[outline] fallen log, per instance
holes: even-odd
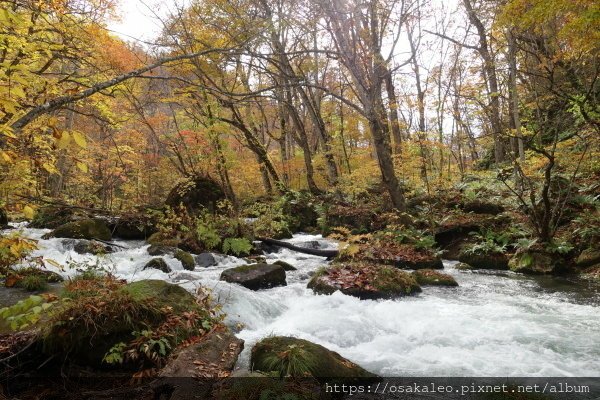
[[[285,248],[294,251],[306,254],[325,257],[332,258],[336,257],[339,253],[339,251],[335,249],[312,249],[296,246],[288,242],[283,241],[270,238],[257,238],[256,240],[260,241],[266,244]]]

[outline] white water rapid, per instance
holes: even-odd
[[[114,241],[121,246],[115,253],[100,257],[76,254],[64,239],[40,240],[41,236],[49,230],[20,228],[25,235],[39,240],[37,255],[52,259],[63,265],[71,262],[97,264],[109,270],[118,277],[132,281],[144,279],[162,279],[193,290],[199,285],[211,288],[216,299],[223,304],[223,311],[228,315],[226,321],[246,343],[238,365],[239,369],[247,367],[250,350],[255,342],[268,335],[292,335],[321,344],[373,372],[387,376],[600,376],[600,292],[597,286],[574,285],[567,280],[533,278],[507,272],[464,272],[453,269],[454,262],[445,262],[445,270],[456,278],[460,286],[456,288],[424,288],[422,293],[414,297],[383,301],[361,300],[338,293],[328,296],[315,295],[305,287],[312,272],[327,263],[323,258],[284,250],[266,255],[269,261],[282,260],[294,265],[299,270],[287,273],[287,286],[254,292],[240,286],[218,281],[223,269],[245,264],[244,260],[233,257],[221,257],[218,266],[185,271],[177,260],[168,256],[163,257],[173,271],[169,274],[154,270],[141,270],[152,257],[147,254],[147,243],[136,241]],[[318,241],[322,248],[336,245],[318,236],[299,234],[289,241],[296,243]],[[73,276],[77,271],[66,268],[63,272],[49,267],[65,276]]]

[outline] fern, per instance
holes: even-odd
[[[249,253],[252,249],[252,243],[248,239],[244,238],[226,238],[223,242],[222,249],[225,254],[233,253],[237,256]]]

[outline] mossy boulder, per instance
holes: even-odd
[[[259,263],[227,269],[221,273],[220,280],[241,285],[249,289],[254,290],[266,289],[278,286],[283,286],[287,285],[285,271],[283,267],[278,265]]]
[[[317,379],[338,378],[358,379],[363,378],[377,378],[377,376],[338,354],[320,345],[298,338],[278,336],[265,338],[256,344],[252,349],[250,363],[254,370],[269,373],[275,373],[282,377],[289,376],[298,378],[303,377],[313,377]]]
[[[176,250],[174,254],[174,258],[175,258],[181,262],[184,269],[186,270],[193,271],[195,268],[195,261],[193,256],[189,253],[185,251],[179,249],[177,250]]]
[[[71,222],[61,225],[45,236],[47,238],[57,237],[60,238],[88,239],[89,240],[95,239],[107,241],[112,239],[112,234],[105,221],[98,219],[83,219],[77,221]]]
[[[136,212],[127,214],[121,216],[112,223],[110,227],[114,235],[112,236],[127,240],[145,240],[157,231],[156,227],[158,218],[152,214],[141,212]]]
[[[81,239],[83,240],[79,240],[74,244],[73,249],[76,253],[81,254],[91,254],[98,255],[112,253],[113,251],[112,247],[103,243],[91,240]]]
[[[211,178],[204,176],[191,176],[180,182],[170,191],[165,202],[166,205],[175,208],[183,205],[190,213],[196,213],[204,209],[211,211],[216,211],[218,202],[226,198],[223,190],[219,184]]]
[[[454,278],[450,275],[433,270],[429,269],[424,269],[420,270],[413,271],[413,275],[418,284],[422,286],[448,286],[455,287],[459,285]]]
[[[147,262],[143,268],[143,270],[152,269],[160,270],[161,271],[165,273],[170,273],[171,269],[168,265],[163,258],[159,257],[158,258],[154,258]]]
[[[460,262],[455,265],[455,269],[463,271],[473,270],[474,268],[468,264],[466,263]]]
[[[364,263],[339,263],[318,271],[309,282],[307,287],[316,293],[328,295],[340,290],[344,294],[362,299],[388,299],[401,297],[418,293],[421,289],[414,277],[409,273],[390,266],[369,265]]]
[[[596,248],[588,248],[581,253],[578,257],[576,261],[577,267],[583,268],[597,264],[600,264],[600,249]]]
[[[272,263],[275,265],[278,265],[282,267],[286,271],[295,271],[298,269],[286,262],[281,260],[278,260]]]
[[[560,255],[551,253],[543,249],[527,249],[516,253],[510,260],[509,265],[510,270],[526,274],[559,274],[565,272],[566,268],[566,264],[564,260]]]
[[[210,318],[208,311],[201,308],[196,302],[194,296],[181,287],[159,280],[144,280],[128,284],[111,278],[97,278],[92,280],[81,279],[70,282],[66,287],[62,296],[71,299],[51,317],[42,331],[43,352],[51,356],[61,355],[70,361],[81,365],[97,367],[103,365],[103,358],[115,344],[122,343],[129,343],[136,339],[134,332],[156,329],[163,324],[172,316],[194,311],[200,318]],[[192,329],[188,331],[181,329],[169,336],[171,348],[199,331]]]
[[[504,270],[508,269],[509,259],[506,254],[498,252],[484,252],[472,251],[470,248],[465,250],[461,251],[458,258],[460,262],[470,265],[474,269],[491,269]]]

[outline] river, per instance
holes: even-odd
[[[394,300],[360,300],[337,292],[330,296],[317,295],[305,288],[311,273],[327,263],[324,258],[297,253],[286,249],[266,255],[269,261],[282,260],[293,265],[299,270],[287,273],[287,286],[254,292],[240,286],[219,281],[222,270],[247,263],[240,258],[220,256],[218,266],[185,271],[178,260],[168,256],[163,257],[173,271],[167,274],[157,270],[141,270],[152,257],[147,254],[147,244],[140,241],[113,241],[121,247],[114,253],[103,256],[81,255],[72,251],[72,241],[63,239],[42,240],[41,236],[49,230],[27,228],[18,225],[25,235],[39,240],[34,256],[44,256],[68,267],[62,271],[48,267],[66,277],[74,275],[84,264],[95,265],[129,281],[145,279],[160,279],[181,285],[192,292],[199,285],[212,289],[215,299],[223,305],[227,323],[245,343],[245,349],[238,362],[238,368],[247,368],[250,349],[255,342],[268,335],[291,335],[321,344],[375,373],[390,376],[600,376],[600,290],[597,285],[560,278],[529,277],[505,271],[458,271],[453,261],[444,261],[445,271],[455,277],[460,286],[456,288],[438,287],[424,287],[420,295]],[[297,234],[289,241],[299,244],[318,242],[320,248],[334,248],[336,244],[317,235]],[[11,294],[13,302],[23,293],[15,289],[2,289],[0,300],[6,303]]]

